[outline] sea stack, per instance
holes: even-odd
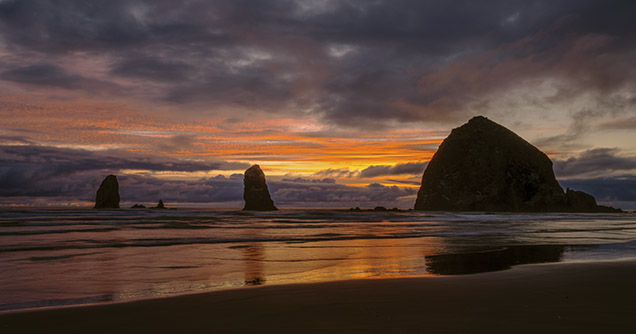
[[[96,199],[94,208],[98,209],[105,208],[120,208],[119,204],[120,200],[118,182],[116,176],[111,174],[106,177],[102,182],[96,194]]]
[[[259,165],[254,165],[245,171],[244,178],[244,194],[245,206],[242,210],[259,211],[270,211],[277,210],[270,196],[264,174]]]
[[[449,211],[541,212],[614,212],[619,210],[598,205],[591,195],[578,191],[569,190],[565,193],[555,178],[551,160],[541,151],[508,129],[482,116],[478,116],[453,131],[442,143],[424,171],[421,187],[418,193],[414,210]]]
[[[152,207],[155,209],[166,209],[163,201],[161,200],[163,199],[160,199],[157,205],[158,206]]]

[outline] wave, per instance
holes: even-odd
[[[11,303],[0,304],[0,311],[24,309],[40,308],[44,307],[77,305],[80,304],[89,304],[93,303],[114,301],[115,297],[114,294],[104,294],[100,295],[71,298],[49,299]]]

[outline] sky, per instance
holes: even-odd
[[[90,206],[100,181],[110,173],[118,175],[122,205],[156,203],[161,197],[167,206],[242,207],[242,172],[254,163],[265,171],[273,201],[280,207],[412,207],[425,165],[451,130],[480,114],[514,131],[551,157],[560,185],[592,193],[599,203],[636,210],[636,3],[632,1],[478,1],[334,0],[210,1],[126,0],[88,1],[0,0],[0,206]]]

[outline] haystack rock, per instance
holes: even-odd
[[[102,182],[96,194],[96,199],[94,208],[120,208],[119,204],[120,200],[118,182],[116,176],[111,174],[106,177]]]
[[[422,182],[415,205],[415,210],[450,211],[546,212],[614,212],[619,210],[598,205],[592,196],[583,192],[569,190],[565,193],[555,178],[550,159],[541,151],[508,129],[482,116],[478,116],[453,131],[442,143],[424,171]]]
[[[270,196],[264,174],[259,165],[254,165],[245,171],[244,178],[244,194],[245,206],[243,210],[260,211],[270,211],[277,210]]]

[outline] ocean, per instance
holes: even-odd
[[[148,209],[95,210],[60,209],[0,210],[0,311],[135,300],[262,285],[314,282],[337,280],[469,274],[507,269],[515,265],[537,263],[620,259],[636,257],[636,214],[558,214],[554,213],[518,214],[399,212],[352,212],[345,210],[284,210],[273,212],[244,212],[239,210],[203,209],[156,210]]]

